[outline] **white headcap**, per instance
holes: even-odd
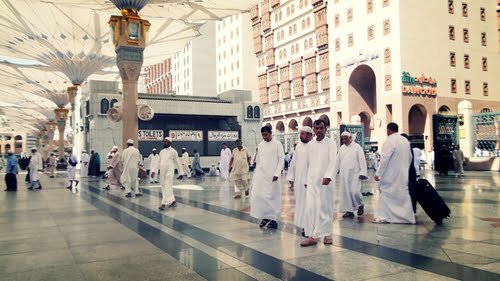
[[[351,137],[351,133],[347,131],[343,131],[345,132],[342,132],[341,136],[344,136]]]
[[[152,151],[157,151],[157,149],[155,148],[153,148]]]
[[[118,146],[114,146],[113,145],[112,150],[116,150],[114,149],[118,150]]]
[[[13,150],[11,149],[9,149],[7,153],[10,154],[14,154]]]
[[[300,132],[304,132],[308,133],[313,134],[313,131],[311,127],[307,126],[303,126],[300,130]]]
[[[183,147],[182,150],[186,150],[187,149]]]
[[[133,146],[134,142],[132,139],[128,139],[127,142],[127,144],[132,144]]]
[[[32,147],[31,150],[37,150],[37,147]]]
[[[163,140],[169,140],[167,141],[173,142],[173,139],[169,137],[167,137]]]

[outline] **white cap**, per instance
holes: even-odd
[[[313,131],[311,127],[307,126],[303,126],[300,130],[300,132],[304,132],[308,133],[313,134]]]
[[[155,148],[153,148],[152,151],[157,151],[157,149]]]
[[[132,139],[128,139],[127,142],[127,144],[132,144],[133,146],[134,142]]]
[[[186,150],[187,149],[183,147],[182,150]]]
[[[13,150],[11,149],[9,149],[7,153],[10,154],[14,154]]]
[[[86,150],[82,150],[82,153],[86,153],[87,151]]]
[[[31,150],[37,150],[37,147],[32,147]]]
[[[118,150],[118,146],[114,146],[113,145],[112,150],[116,150],[114,149]]]
[[[344,136],[351,137],[351,133],[347,131],[343,131],[345,132],[342,132],[341,136]]]
[[[163,140],[168,140],[169,142],[173,142],[173,139],[169,137],[167,137]]]

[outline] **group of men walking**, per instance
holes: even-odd
[[[351,134],[346,131],[341,134],[342,145],[338,150],[336,142],[326,136],[327,126],[323,120],[316,120],[311,128],[306,126],[300,129],[300,141],[297,145],[286,177],[295,192],[295,202],[294,224],[302,230],[302,235],[307,238],[301,242],[301,246],[314,246],[321,240],[327,245],[332,244],[332,229],[334,214],[334,205],[333,190],[335,178],[339,176],[339,205],[338,210],[346,218],[363,215],[365,210],[361,193],[360,180],[367,179],[367,166],[363,150],[360,145],[353,141]],[[387,125],[387,139],[382,148],[380,164],[373,180],[380,182],[379,188],[380,194],[373,223],[415,223],[415,218],[408,189],[408,172],[413,160],[409,141],[398,133],[398,126],[394,122]],[[251,215],[261,220],[259,226],[263,228],[276,229],[281,212],[281,186],[280,179],[284,164],[284,153],[282,144],[272,138],[271,127],[262,127],[261,132],[263,140],[257,147],[256,168],[252,182]],[[244,159],[233,151],[231,166],[236,158]]]

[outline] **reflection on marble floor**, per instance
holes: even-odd
[[[500,211],[499,174],[491,172],[469,172],[465,178],[434,176],[431,171],[426,171],[425,176],[435,187],[450,207],[453,216],[441,226],[436,226],[419,207],[416,225],[376,225],[370,223],[378,196],[376,184],[373,180],[363,181],[363,192],[370,191],[375,195],[364,197],[366,214],[364,218],[343,219],[339,214],[333,223],[333,246],[318,245],[308,248],[300,248],[300,232],[292,225],[295,197],[284,181],[282,186],[283,204],[279,230],[260,230],[249,214],[249,196],[235,201],[232,184],[213,177],[175,181],[179,188],[174,190],[180,205],[161,214],[156,211],[160,200],[160,186],[146,183],[142,185],[145,195],[139,198],[125,199],[121,190],[102,191],[103,182],[95,178],[83,179],[78,190],[66,191],[64,174],[53,179],[43,176],[44,191],[27,191],[21,180],[18,193],[0,193],[0,280],[90,280],[381,280],[500,280]]]

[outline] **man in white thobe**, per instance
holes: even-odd
[[[180,174],[182,165],[179,160],[177,151],[173,148],[171,146],[173,140],[169,137],[164,139],[164,148],[160,152],[160,182],[162,190],[162,197],[161,204],[159,210],[163,210],[167,207],[176,207],[177,205],[173,191],[173,184],[175,173],[176,166]],[[182,175],[179,177],[182,178]]]
[[[220,153],[219,167],[220,171],[220,176],[223,180],[227,180],[229,175],[229,165],[231,157],[232,157],[231,152],[226,143],[224,143]]]
[[[334,140],[326,137],[326,124],[324,120],[319,119],[313,123],[316,139],[312,140],[307,146],[307,169],[306,208],[304,216],[304,228],[307,239],[301,242],[300,246],[311,246],[316,244],[322,237],[324,245],[330,245],[333,243],[331,235],[332,233],[334,209],[333,192],[333,185],[337,170],[337,145]]]
[[[71,190],[73,186],[73,182],[75,182],[75,188],[78,186],[79,182],[76,178],[76,166],[78,162],[76,155],[74,154],[72,149],[71,148],[68,152],[67,169],[68,184],[67,189]]]
[[[422,156],[422,151],[418,147],[414,147],[412,148],[413,154],[413,158],[414,164],[413,162],[415,169],[417,178],[418,177],[420,176],[420,164]]]
[[[188,176],[186,177],[191,178],[191,174],[189,166],[189,155],[185,148],[182,148],[182,155],[181,159],[182,171],[180,174],[183,176]]]
[[[29,169],[31,186],[27,189],[33,190],[34,189],[38,189],[38,190],[42,189],[42,186],[40,182],[40,177],[39,172],[43,170],[43,160],[41,154],[38,152],[36,147],[33,147],[31,151],[32,155],[29,164]]]
[[[81,177],[88,177],[89,168],[90,156],[85,150],[83,150],[80,162],[81,164]]]
[[[339,191],[339,212],[344,213],[343,218],[353,218],[356,210],[358,216],[362,216],[364,213],[364,207],[362,198],[360,180],[362,179],[366,179],[367,169],[366,160],[364,156],[363,150],[360,145],[353,141],[350,133],[346,131],[341,134],[341,139],[343,144],[340,148],[338,154],[338,167],[340,182]]]
[[[138,149],[134,147],[134,141],[130,138],[127,142],[127,148],[123,151],[121,156],[121,160],[123,164],[123,172],[121,176],[121,182],[125,189],[126,197],[128,198],[132,197],[132,191],[133,189],[136,197],[143,196],[139,189],[139,183],[138,179],[139,165],[142,161],[142,157]]]
[[[300,131],[300,143],[295,144],[294,155],[292,158],[286,179],[290,182],[290,187],[294,189],[295,199],[294,224],[298,227],[302,229],[302,235],[305,236],[304,227],[304,216],[306,197],[306,190],[305,186],[307,182],[307,145],[312,140],[313,134],[312,128],[308,126],[303,126]]]
[[[251,203],[251,208],[250,215],[255,218],[262,220],[259,226],[262,228],[266,227],[270,229],[276,229],[279,224],[275,221],[279,218],[281,211],[281,189],[280,178],[284,165],[284,152],[283,145],[278,141],[273,139],[271,127],[264,126],[261,130],[263,141],[258,144],[258,153],[256,157],[256,166],[252,182]]]
[[[380,163],[376,174],[374,178],[376,181],[380,181],[379,189],[380,193],[375,213],[374,223],[406,223],[415,224],[415,219],[410,196],[408,190],[409,172],[409,168],[412,163],[411,147],[409,141],[398,133],[398,125],[390,122],[387,126],[387,133],[388,137],[382,147]]]
[[[154,148],[148,158],[150,174],[150,183],[158,183],[158,174],[160,162],[160,158],[157,152],[157,150],[158,149]]]

